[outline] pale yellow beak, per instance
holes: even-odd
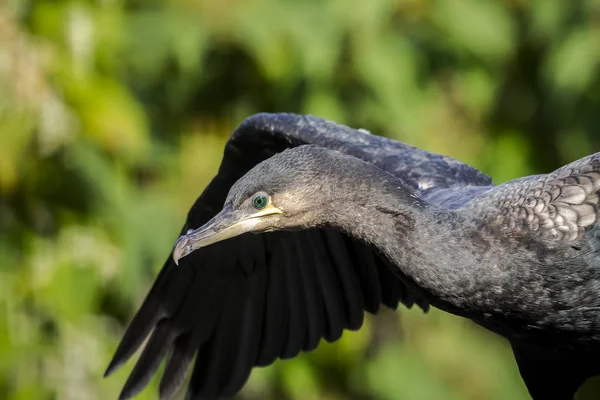
[[[279,208],[269,205],[264,209],[248,215],[243,215],[242,211],[233,211],[230,206],[226,206],[223,210],[204,225],[198,229],[189,231],[178,239],[174,246],[172,257],[177,266],[180,259],[188,255],[198,249],[246,233],[254,231],[257,226],[263,217],[270,215],[283,213]]]

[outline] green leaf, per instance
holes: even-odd
[[[545,65],[545,75],[547,80],[558,90],[568,90],[574,92],[582,91],[585,87],[589,85],[595,76],[599,58],[598,42],[597,37],[588,27],[582,27],[573,30],[557,47],[553,49]]]
[[[458,52],[464,51],[490,63],[499,63],[506,59],[514,49],[515,37],[515,30],[514,21],[510,18],[504,3],[493,0],[463,0],[459,1],[449,0],[440,0],[434,10],[434,19],[437,25],[447,35],[441,35],[440,39],[449,43]]]

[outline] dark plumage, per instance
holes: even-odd
[[[169,356],[161,384],[161,399],[170,398],[179,387],[196,351],[197,357],[187,394],[189,399],[209,399],[232,396],[242,388],[253,366],[270,364],[277,358],[292,358],[300,352],[314,350],[321,338],[335,342],[345,329],[360,329],[365,311],[376,314],[382,304],[395,309],[400,301],[409,307],[416,303],[426,312],[429,304],[472,320],[510,340],[525,383],[534,399],[569,399],[587,377],[600,373],[600,227],[599,218],[600,152],[545,175],[527,177],[494,187],[489,177],[453,159],[313,117],[284,114],[260,114],[245,120],[228,141],[220,171],[191,208],[180,238],[142,306],[128,328],[106,373],[109,374],[125,362],[151,332],[150,338],[122,393],[121,399],[133,397],[146,385],[165,356]]]

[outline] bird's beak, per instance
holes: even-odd
[[[279,208],[269,205],[264,209],[249,215],[241,211],[236,211],[232,210],[231,205],[226,205],[223,210],[204,225],[198,229],[189,231],[178,239],[174,246],[172,257],[177,265],[180,259],[188,255],[198,249],[245,233],[254,231],[262,217],[275,214],[281,214],[282,212]]]

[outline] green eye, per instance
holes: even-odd
[[[255,209],[260,210],[264,209],[269,203],[269,196],[263,193],[259,193],[254,196],[252,200],[252,204]]]

